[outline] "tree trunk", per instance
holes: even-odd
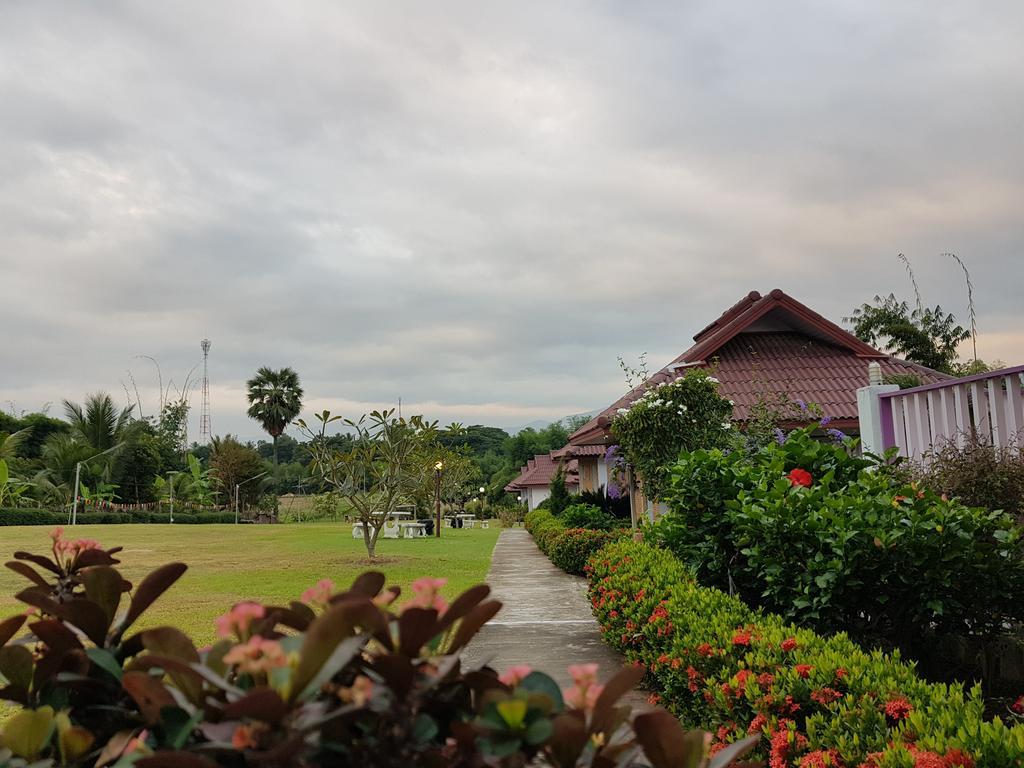
[[[276,469],[278,465],[278,435],[272,435],[273,445],[273,462]]]
[[[374,528],[372,535],[370,534],[371,523],[362,520],[364,542],[368,555],[368,559],[373,560],[375,557],[375,548],[380,529]]]

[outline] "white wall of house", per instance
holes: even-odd
[[[602,459],[598,461],[598,485],[603,488],[605,493],[607,493],[608,481],[609,474],[606,460]]]
[[[541,502],[550,497],[550,491],[549,487],[543,486],[536,486],[529,488],[526,492],[527,496],[528,510],[533,511]]]

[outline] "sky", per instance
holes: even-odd
[[[260,366],[295,368],[307,393],[305,415],[325,409],[348,416],[395,403],[433,419],[513,427],[604,407],[626,388],[616,357],[635,362],[641,352],[658,368],[690,345],[692,335],[750,290],[781,288],[836,322],[877,293],[913,298],[898,252],[912,260],[925,302],[967,317],[964,277],[946,253],[960,254],[973,274],[981,357],[1024,363],[1024,45],[1024,4],[1017,2],[530,2],[61,2],[7,0],[0,13],[0,409],[61,413],[61,400],[137,387],[145,416],[159,405],[157,360],[164,380],[179,386],[201,359],[200,339],[212,340],[209,368],[213,431],[257,439],[260,428],[245,416],[245,381]],[[199,390],[192,390],[191,437],[198,435]]]

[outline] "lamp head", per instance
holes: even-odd
[[[443,462],[441,461],[437,461],[434,467],[435,469],[436,470],[440,472],[443,468]]]

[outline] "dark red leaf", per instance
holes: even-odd
[[[408,657],[394,654],[378,655],[374,660],[374,668],[399,700],[403,700],[412,686],[415,676],[415,669]]]
[[[26,560],[46,569],[59,576],[64,576],[63,572],[55,562],[49,558],[22,551],[18,551],[13,554],[14,558],[18,560]]]
[[[183,751],[162,751],[151,756],[142,758],[133,764],[139,768],[217,768],[217,763],[207,758],[197,754]]]
[[[109,566],[119,563],[120,561],[112,557],[110,552],[98,549],[87,549],[80,552],[77,557],[74,564],[77,570],[97,566]]]
[[[6,645],[19,631],[25,622],[27,617],[23,615],[16,615],[2,621],[0,621],[0,646]]]
[[[288,708],[277,692],[267,687],[260,686],[249,690],[242,698],[228,704],[224,710],[224,717],[231,720],[247,718],[273,724],[277,723],[288,713]]]
[[[583,712],[577,710],[560,714],[552,721],[553,733],[548,743],[547,752],[549,758],[555,768],[575,768],[577,761],[588,741],[588,735]]]
[[[415,657],[419,655],[420,650],[427,642],[438,634],[438,612],[434,609],[413,607],[405,609],[399,618],[399,653],[409,657]]]
[[[595,733],[612,733],[617,729],[620,714],[615,705],[620,698],[633,689],[643,679],[644,671],[642,667],[636,666],[629,666],[623,668],[606,683],[594,706],[591,729]]]
[[[704,744],[704,734],[698,731],[685,732],[678,720],[668,712],[661,709],[639,715],[634,719],[633,728],[637,738],[653,768],[681,768],[698,765],[703,756]]]
[[[122,634],[151,605],[184,574],[188,567],[183,563],[169,563],[153,571],[142,580],[134,594],[128,610],[118,630],[118,635]]]
[[[6,567],[28,579],[38,586],[46,588],[50,588],[50,586],[43,577],[26,563],[19,561],[7,561]]]
[[[468,612],[479,604],[489,595],[491,590],[487,585],[476,585],[463,592],[450,604],[440,622],[439,631],[443,631],[465,616]]]
[[[151,725],[160,721],[161,708],[177,706],[175,700],[160,681],[144,672],[129,671],[125,673],[122,679],[122,686],[137,704],[145,720]]]
[[[198,652],[190,638],[182,632],[172,627],[160,627],[142,632],[142,641],[145,648],[152,653],[163,657],[177,659],[187,665],[198,663],[200,659]],[[194,705],[202,702],[202,682],[190,668],[188,672],[175,669],[167,671],[175,684]]]
[[[452,653],[460,649],[472,639],[484,624],[494,617],[502,607],[502,602],[492,600],[476,606],[460,623],[450,646],[445,652]]]

